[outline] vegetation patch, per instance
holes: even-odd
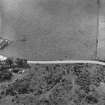
[[[84,64],[81,63],[77,64],[31,64],[27,74],[21,78],[16,79],[15,81],[5,86],[5,89],[2,89],[1,93],[0,94],[1,99],[5,97],[12,97],[12,104],[15,105],[60,105],[83,105],[84,103],[89,105],[93,104],[98,105],[102,102],[102,104],[105,104],[105,93],[101,92],[102,88],[103,87],[99,85],[103,83],[105,83],[105,66],[93,64]]]

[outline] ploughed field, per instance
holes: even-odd
[[[21,63],[14,63],[15,67],[13,65],[8,68],[2,68],[0,72],[0,83],[1,81],[0,88],[0,105],[105,105],[105,66],[93,64],[85,64],[81,63],[77,64],[32,64],[28,65],[25,61],[25,66],[23,65],[19,66],[18,64],[23,64]],[[15,66],[18,65],[17,67]]]

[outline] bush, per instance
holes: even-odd
[[[85,101],[86,103],[91,104],[97,104],[98,102],[98,101],[97,97],[91,95],[87,95],[89,96],[86,96]]]
[[[13,75],[12,74],[10,71],[6,70],[2,70],[1,72],[0,70],[0,82],[3,82],[11,80]]]
[[[39,100],[36,105],[52,105],[50,101],[48,99],[44,98],[43,98]]]
[[[60,100],[65,100],[69,99],[70,95],[71,95],[73,87],[72,81],[70,80],[65,79],[63,80],[54,87],[54,89],[52,89],[51,94],[49,96],[50,100],[55,101],[53,102]]]
[[[63,99],[59,99],[51,101],[51,105],[68,105],[67,101]]]
[[[30,66],[27,64],[27,60],[26,59],[16,58],[16,60],[14,62],[17,67],[19,67],[26,68]]]
[[[83,73],[86,68],[84,64],[75,64],[71,70],[71,73],[75,76],[79,76]]]
[[[29,86],[29,81],[28,80],[24,80],[20,79],[22,80],[18,80],[8,86],[6,90],[6,95],[10,95],[13,96],[17,94],[25,94],[30,93]]]
[[[8,58],[5,60],[5,64],[11,67],[14,63],[13,60],[13,58]]]
[[[15,95],[13,99],[14,101],[14,105],[36,105],[38,101],[38,97],[36,97],[31,94],[26,94],[22,95]]]
[[[54,69],[55,65],[34,65],[34,67],[30,70],[30,74],[31,80],[30,78],[31,81],[30,88],[34,89],[35,91],[36,89],[37,88],[43,91],[44,92],[48,91],[52,88],[58,83],[59,83],[62,78],[62,76],[58,74],[61,72],[56,71],[59,69],[54,70],[56,69]]]

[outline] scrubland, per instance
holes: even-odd
[[[0,104],[3,105],[104,105],[105,103],[105,93],[104,89],[105,77],[105,66],[92,64],[84,64],[80,63],[82,64],[34,64],[30,65],[30,68],[29,68],[24,72],[22,74],[18,74],[11,72],[12,74],[10,80],[7,79],[7,81],[2,81],[0,87]],[[18,77],[14,79],[16,80],[12,80],[14,76],[16,76]],[[18,78],[19,75],[21,75],[21,78]]]

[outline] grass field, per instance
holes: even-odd
[[[0,20],[0,28],[1,26],[0,36],[7,38],[14,41],[14,43],[9,46],[4,50],[0,50],[0,54],[3,54],[7,56],[22,57],[24,57],[30,60],[49,60],[70,59],[91,59],[95,58],[96,48],[97,25],[97,4],[96,0],[64,0],[33,0],[29,0],[31,1],[25,0],[0,0],[4,2],[1,3]]]

